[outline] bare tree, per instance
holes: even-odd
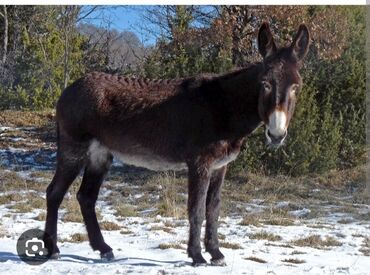
[[[4,27],[3,44],[3,53],[1,61],[2,61],[2,64],[5,64],[7,56],[8,42],[8,30],[9,26],[8,17],[7,6],[5,5],[3,5],[3,10],[4,11],[0,12],[0,16],[3,18],[4,22]]]

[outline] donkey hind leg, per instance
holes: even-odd
[[[225,176],[226,170],[226,166],[212,172],[209,189],[208,190],[206,202],[206,224],[205,243],[206,251],[210,253],[212,257],[211,262],[214,265],[222,266],[226,265],[224,257],[219,248],[218,235],[217,231],[218,227],[218,219],[220,210],[220,206],[221,202],[220,196],[222,184]]]
[[[62,140],[60,143],[60,148],[58,148],[57,163],[56,171],[54,176],[46,191],[47,203],[47,211],[45,229],[45,233],[43,239],[45,246],[48,250],[49,258],[55,259],[59,258],[59,250],[57,246],[57,229],[58,209],[68,189],[81,170],[84,164],[87,148],[86,144],[70,141],[63,142]]]
[[[188,215],[189,219],[190,229],[189,239],[187,253],[188,251],[188,256],[192,258],[193,262],[193,266],[205,265],[207,263],[201,254],[201,250],[200,239],[202,223],[204,219],[205,213],[206,197],[209,184],[209,174],[207,169],[198,169],[195,167],[189,167],[188,198]]]
[[[93,144],[89,151],[89,159],[86,166],[81,186],[77,194],[77,198],[79,202],[82,214],[88,234],[90,244],[93,250],[100,250],[101,258],[105,260],[110,260],[114,258],[113,252],[111,247],[105,243],[97,219],[95,209],[96,200],[97,200],[100,187],[111,165],[113,158],[109,151],[98,145],[92,151]]]

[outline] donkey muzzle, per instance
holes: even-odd
[[[285,130],[282,134],[276,135],[272,134],[268,128],[267,127],[265,133],[268,143],[269,144],[275,147],[277,147],[283,144],[283,142],[287,135],[287,131]]]

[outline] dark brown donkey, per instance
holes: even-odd
[[[280,146],[287,135],[287,128],[293,112],[297,94],[301,88],[302,82],[299,72],[301,62],[308,49],[309,41],[309,33],[306,26],[302,24],[289,47],[277,48],[267,23],[263,23],[259,31],[257,44],[264,61],[230,73],[217,76],[200,76],[192,78],[168,80],[133,79],[100,73],[89,74],[75,82],[62,93],[57,105],[58,145],[56,173],[47,190],[47,214],[44,241],[52,258],[58,258],[59,250],[56,244],[58,209],[68,188],[83,168],[84,172],[82,183],[77,195],[92,248],[100,251],[102,259],[113,259],[112,248],[105,243],[99,227],[95,211],[95,205],[100,187],[112,161],[114,155],[127,164],[145,167],[152,170],[173,170],[188,169],[188,215],[190,226],[190,232],[187,252],[193,261],[194,265],[205,264],[206,260],[202,257],[200,239],[202,222],[206,217],[205,248],[212,255],[211,263],[215,265],[225,265],[224,256],[220,251],[217,233],[220,204],[220,192],[228,163],[232,161],[238,156],[244,138],[261,125],[265,125],[267,142],[274,146]]]

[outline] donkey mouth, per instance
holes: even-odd
[[[266,127],[265,133],[266,137],[268,146],[275,149],[283,145],[285,139],[287,135],[287,131],[283,132],[283,134],[279,135],[275,135],[270,132],[269,128]]]

